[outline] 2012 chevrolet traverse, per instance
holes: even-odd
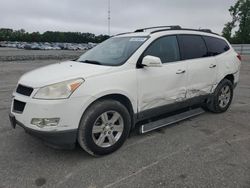
[[[74,61],[68,61],[47,66],[34,70],[23,75],[18,82],[16,90],[14,91],[10,116],[11,123],[14,128],[17,124],[22,127],[28,132],[39,137],[54,146],[65,147],[72,147],[78,142],[81,147],[92,155],[103,155],[108,154],[120,148],[135,125],[139,126],[142,133],[147,132],[198,113],[196,106],[217,113],[226,112],[232,100],[234,89],[239,79],[240,57],[224,38],[207,30],[201,30],[185,29],[178,26],[165,26],[140,29],[134,32],[117,35],[107,40],[85,53],[78,59]],[[162,119],[156,118],[164,114],[172,114]],[[179,111],[186,108],[187,111]]]

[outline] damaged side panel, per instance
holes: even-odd
[[[216,85],[206,85],[208,86],[198,87],[195,88],[201,88],[199,89],[195,89],[191,88],[187,90],[187,92],[186,97],[188,98],[199,97],[197,96],[207,95],[213,93],[215,86]]]
[[[185,100],[186,96],[186,90],[187,74],[175,74],[180,70],[186,70],[186,62],[175,62],[171,63],[167,63],[160,67],[146,67],[142,69],[137,69],[137,73],[138,99],[138,112],[144,111],[150,109],[181,101]]]
[[[157,107],[173,103],[178,102],[184,101],[186,97],[186,92],[185,88],[180,88],[180,90],[176,92],[172,91],[172,92],[157,93],[148,93],[142,96],[143,101],[142,99],[140,106],[141,111]]]
[[[201,58],[188,60],[188,68],[187,95],[186,94],[187,99],[189,99],[200,96],[208,95],[212,93],[213,93],[214,89],[217,84],[217,78],[218,64],[215,59],[214,57],[208,57],[204,58]]]

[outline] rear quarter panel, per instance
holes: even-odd
[[[235,83],[238,82],[239,76],[238,77],[241,63],[239,59],[237,58],[237,54],[231,46],[231,49],[228,51],[215,57],[216,61],[217,61],[218,69],[217,81],[218,83],[226,76],[230,74],[237,75],[235,76],[234,77],[234,81]]]

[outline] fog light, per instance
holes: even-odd
[[[34,118],[31,120],[31,124],[35,125],[42,128],[42,127],[49,126],[57,126],[59,122],[60,118]]]

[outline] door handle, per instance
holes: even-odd
[[[214,64],[212,64],[208,67],[211,68],[215,68],[217,66]]]
[[[185,70],[179,70],[175,73],[178,74],[182,74],[186,72]]]

